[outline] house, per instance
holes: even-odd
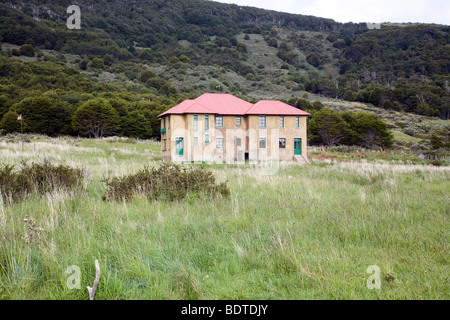
[[[222,162],[233,163],[233,162],[278,160],[307,162],[307,141],[306,118],[311,114],[279,101],[259,101],[255,105],[229,94],[206,93],[195,99],[189,99],[182,102],[158,116],[161,121],[161,138],[162,160],[166,162],[193,161]]]

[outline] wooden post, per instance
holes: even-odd
[[[98,260],[95,260],[96,274],[96,276],[92,288],[88,286],[87,287],[89,294],[90,300],[94,300],[95,293],[100,279],[100,269]]]
[[[21,126],[21,134],[22,146],[21,150],[22,148],[22,153],[23,151],[23,141],[24,143],[23,134],[23,122],[22,115],[20,120]]]

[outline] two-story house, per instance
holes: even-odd
[[[279,101],[263,101],[253,104],[229,94],[215,94],[207,93],[193,100],[186,100],[158,116],[161,121],[161,138],[162,160],[168,162],[191,161],[225,162],[229,163],[234,162],[276,160],[289,160],[307,161],[306,119],[309,113],[291,106]]]

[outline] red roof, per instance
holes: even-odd
[[[245,115],[249,114],[256,115],[296,115],[307,116],[311,114],[286,104],[279,101],[270,101],[266,100],[253,104],[229,94],[219,94],[207,93],[193,100],[188,99],[184,101],[163,113],[158,116],[159,118],[167,114],[184,114],[188,113],[193,114],[208,114],[231,115]]]
[[[263,100],[253,105],[246,113],[248,115],[290,115],[309,116],[310,114],[302,110],[289,105],[280,101],[275,101]]]
[[[203,105],[209,106],[209,107],[214,109],[214,114],[229,115],[243,115],[248,109],[252,107],[252,104],[246,101],[236,97],[230,94],[218,94],[206,93],[194,100]]]
[[[163,113],[157,117],[161,117],[167,114],[181,114],[192,113],[207,114],[211,113],[214,114],[215,112],[205,106],[198,103],[194,100],[189,100],[189,99],[184,101]]]

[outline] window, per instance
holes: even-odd
[[[221,116],[216,116],[216,128],[222,128],[223,126],[223,117]]]
[[[281,149],[285,149],[286,147],[286,138],[279,138],[279,148]]]
[[[176,138],[176,154],[179,155],[183,155],[184,151],[184,139],[182,138]]]
[[[163,139],[163,151],[166,151],[167,143],[166,145],[167,139]]]
[[[198,146],[198,137],[194,137],[194,146]]]
[[[261,149],[265,149],[266,147],[266,138],[259,138],[259,148]]]
[[[299,128],[299,116],[297,116],[296,119],[296,128]]]
[[[209,130],[209,115],[205,115],[205,131]]]
[[[280,116],[280,128],[284,128],[284,116]]]
[[[219,149],[223,149],[223,138],[216,138],[216,148]]]
[[[241,138],[236,138],[236,145],[237,147],[241,147]]]
[[[205,144],[209,144],[209,134],[205,134]]]
[[[236,118],[236,124],[237,126],[241,126],[241,118],[242,117],[238,116]]]
[[[163,128],[166,128],[166,118],[163,118]]]
[[[259,116],[259,127],[261,128],[265,128],[266,126],[266,116]]]
[[[198,115],[194,115],[194,125],[193,123],[194,127],[193,130],[196,131],[198,130]]]

